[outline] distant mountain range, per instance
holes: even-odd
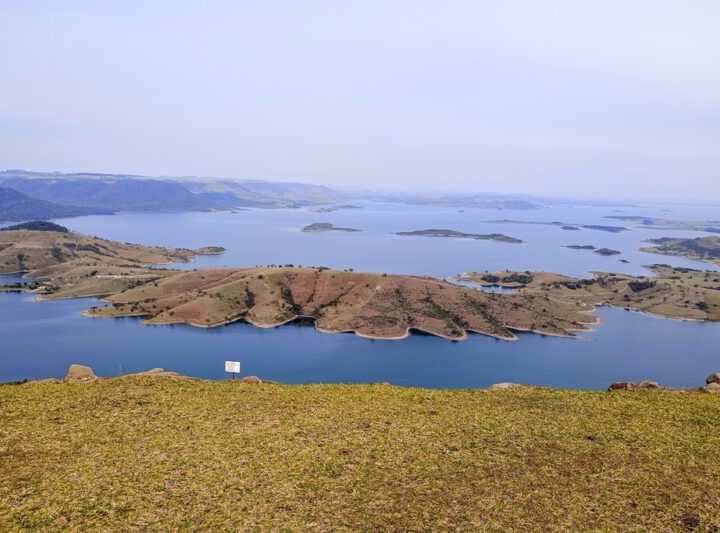
[[[0,186],[5,192],[0,198],[0,220],[10,221],[55,218],[121,211],[189,211],[222,210],[246,207],[277,208],[287,208],[331,204],[341,199],[343,195],[326,187],[300,183],[268,182],[245,180],[190,178],[167,179],[128,175],[74,173],[70,174],[33,172],[21,170],[0,171]]]
[[[440,207],[523,210],[540,209],[555,205],[614,205],[606,202],[560,199],[539,198],[523,194],[433,193],[410,192],[338,191],[325,186],[304,183],[204,177],[152,177],[122,174],[39,172],[20,170],[0,170],[0,187],[6,190],[0,198],[0,220],[9,221],[56,218],[122,211],[202,211],[239,209],[247,207],[260,208],[296,208],[320,206],[328,212],[349,201],[388,202]]]

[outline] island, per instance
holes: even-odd
[[[339,210],[343,210],[362,209],[362,207],[360,206],[349,204],[343,204],[341,205],[324,206],[310,209],[310,211],[318,213],[327,213],[334,212]]]
[[[566,245],[565,248],[567,248],[577,250],[596,250],[596,247],[592,245]]]
[[[625,231],[629,231],[628,228],[620,226],[601,225],[593,224],[581,224],[556,221],[549,222],[539,221],[530,221],[507,219],[502,219],[500,220],[495,220],[485,221],[486,223],[501,224],[539,225],[543,225],[559,227],[564,230],[576,230],[585,229],[615,233],[619,233]]]
[[[593,251],[593,252],[600,255],[607,256],[620,255],[622,252],[613,249],[607,248],[600,248]]]
[[[358,232],[362,230],[352,228],[338,227],[330,223],[313,223],[303,227],[301,231],[306,232],[325,232],[330,231],[353,232]]]
[[[404,236],[418,236],[431,237],[454,238],[460,238],[480,240],[490,240],[507,243],[522,243],[522,240],[502,234],[497,233],[487,234],[482,234],[466,233],[458,231],[446,229],[427,229],[423,230],[419,230],[403,232],[396,232],[395,235]]]
[[[624,227],[619,226],[599,225],[582,225],[581,227],[586,229],[609,232],[614,233],[619,233],[625,231],[629,231],[629,229]]]
[[[688,239],[666,237],[654,239],[650,239],[646,242],[656,245],[654,246],[641,248],[641,251],[665,255],[681,256],[720,265],[720,236],[710,236]]]

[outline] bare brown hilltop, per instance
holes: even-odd
[[[361,335],[380,338],[403,338],[413,329],[452,339],[464,339],[469,331],[506,339],[515,339],[514,331],[529,331],[557,335],[570,335],[596,320],[574,304],[553,303],[544,295],[527,294],[509,295],[489,294],[430,278],[396,275],[384,275],[311,268],[258,268],[254,269],[217,269],[183,272],[109,296],[112,307],[95,309],[89,313],[94,316],[144,316],[149,323],[184,323],[207,327],[243,320],[262,327],[272,327],[303,317],[315,319],[318,329],[327,332],[355,332]]]

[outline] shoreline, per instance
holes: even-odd
[[[447,335],[415,327],[407,327],[405,334],[393,336],[382,336],[359,332],[355,329],[339,330],[329,330],[318,326],[316,318],[310,315],[300,315],[275,324],[263,324],[241,317],[235,319],[209,324],[200,324],[183,320],[153,321],[143,320],[143,325],[152,326],[184,325],[204,329],[211,329],[237,323],[243,323],[263,329],[272,329],[291,324],[299,320],[312,320],[316,331],[323,334],[352,334],[369,340],[390,341],[408,339],[414,330],[422,334],[440,338],[449,341],[466,341],[469,337],[469,333],[475,334],[511,342],[519,340],[518,336],[506,337],[487,332],[470,329],[465,330],[462,337],[451,337]],[[88,310],[81,311],[81,315],[90,318],[110,319],[119,318],[142,318],[148,315],[140,314],[97,315]],[[581,337],[574,335],[565,335],[532,330],[526,330],[504,326],[513,331],[528,332],[539,335],[553,336],[563,338],[576,339]],[[589,331],[589,329],[574,329],[571,331]],[[75,299],[69,297],[63,299]]]
[[[217,378],[205,377],[183,374],[174,370],[156,367],[151,369],[106,376],[95,375],[92,367],[70,363],[69,370],[77,366],[89,370],[89,375],[81,377],[71,377],[69,373],[62,377],[51,376],[32,379],[28,378],[0,381],[0,386],[20,386],[38,384],[48,384],[80,386],[98,382],[109,382],[135,378],[140,379],[165,379],[237,385],[257,385],[261,384],[288,387],[359,386],[374,386],[393,387],[410,390],[455,391],[475,391],[485,393],[502,393],[537,390],[575,392],[591,394],[621,394],[696,393],[700,394],[718,392],[707,388],[708,381],[697,386],[689,385],[664,385],[647,378],[640,382],[624,381],[615,381],[602,388],[579,388],[568,386],[555,386],[529,383],[505,382],[490,383],[486,385],[460,388],[446,387],[436,387],[424,385],[408,385],[384,381],[350,382],[330,382],[314,381],[285,383],[248,374],[233,380],[227,377]]]

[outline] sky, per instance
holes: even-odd
[[[304,181],[342,187],[522,193],[607,198],[645,198],[720,199],[720,2],[716,0],[578,0],[360,1],[146,1],[0,1],[0,168],[184,176],[188,175]]]

